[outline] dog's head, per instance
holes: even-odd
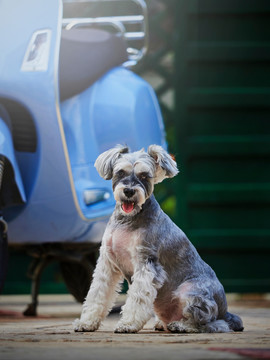
[[[119,145],[99,155],[94,165],[102,178],[108,180],[112,179],[112,183],[115,200],[120,207],[120,211],[125,215],[131,216],[136,214],[140,211],[142,206],[152,193],[154,188],[154,185],[161,182],[166,178],[174,177],[178,172],[176,163],[172,158],[161,146],[155,145],[150,145],[146,153],[143,149],[139,151],[130,153],[128,148]]]

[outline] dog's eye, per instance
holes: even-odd
[[[145,180],[149,178],[149,175],[146,173],[143,173],[139,174],[140,181],[141,180]]]
[[[126,172],[123,170],[118,170],[120,171],[116,171],[118,172],[116,173],[118,177],[122,177],[125,176]]]

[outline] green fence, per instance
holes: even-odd
[[[177,29],[175,72],[176,97],[175,122],[177,137],[177,155],[182,172],[178,177],[177,196],[177,223],[182,226],[202,255],[215,269],[227,291],[255,291],[262,292],[270,290],[270,134],[270,5],[269,1],[228,0],[224,1],[206,0],[180,0],[175,3],[176,7]]]

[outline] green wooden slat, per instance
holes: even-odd
[[[237,61],[238,63],[243,62],[243,63],[253,61],[270,61],[270,42],[264,42],[260,43],[256,42],[237,42],[227,42],[223,43],[203,42],[201,45],[196,42],[192,42],[188,45],[186,54],[185,55],[188,61],[195,61],[198,63],[201,61],[208,61],[212,62],[221,61]]]
[[[240,203],[228,204],[212,204],[192,205],[187,204],[189,207],[188,217],[189,221],[189,228],[187,232],[192,229],[213,229],[213,231],[220,229],[244,229],[248,230],[255,229],[262,231],[269,230],[270,209],[269,204],[252,203],[248,204],[238,202]]]
[[[261,13],[270,12],[270,4],[268,0],[261,0],[257,1],[251,0],[228,0],[224,1],[202,0],[182,0],[179,2],[187,2],[188,5],[187,10],[188,13],[201,13],[199,14],[212,13],[216,14],[219,13],[239,14],[248,13]]]
[[[189,95],[198,95],[203,96],[212,95],[210,96],[216,95],[225,96],[229,95],[236,96],[243,96],[241,95],[248,96],[250,95],[255,96],[267,96],[267,98],[264,98],[265,102],[269,106],[270,85],[269,87],[236,87],[238,86],[231,87],[227,87],[222,86],[218,87],[195,87],[190,90]],[[204,102],[208,100],[209,99],[205,98]],[[246,101],[247,106],[250,105]],[[227,98],[227,103],[230,103]]]
[[[226,292],[246,293],[251,292],[251,288],[253,292],[261,293],[265,293],[269,292],[270,282],[270,277],[269,277],[265,279],[257,278],[259,279],[250,279],[238,278],[240,279],[228,278],[226,279],[220,278],[221,282],[222,283],[224,287]]]
[[[241,249],[245,250],[256,249],[270,249],[270,229],[243,229],[231,228],[229,229],[191,229],[188,231],[188,235],[193,244],[200,249],[222,249],[226,250],[231,249]]]
[[[209,136],[203,135],[205,136],[191,136],[189,139],[190,142],[195,144],[206,143],[211,144],[220,142],[225,143],[243,143],[248,144],[253,143],[257,145],[259,143],[265,143],[270,144],[270,136],[268,135],[217,135]]]
[[[188,197],[187,202],[193,204],[214,204],[218,203],[221,204],[228,203],[232,204],[237,203],[253,203],[270,204],[270,183],[266,184],[262,184],[256,183],[252,184],[246,183],[241,183],[239,184],[193,184],[189,185],[188,190]]]
[[[188,107],[192,108],[197,106],[220,107],[232,106],[239,107],[252,108],[256,107],[261,109],[265,108],[269,109],[270,89],[260,88],[215,88],[195,88],[197,89],[186,90],[185,94],[183,94],[183,100],[185,100]]]
[[[207,103],[203,106],[199,106],[188,109],[188,115],[189,125],[187,129],[187,133],[193,136],[225,136],[230,135],[239,136],[247,136],[270,135],[269,116],[270,118],[270,108],[249,107],[249,108],[239,106],[213,107],[209,107]],[[218,110],[218,116],[216,115]]]
[[[198,156],[203,156],[210,155],[215,157],[219,156],[224,157],[222,156],[234,155],[251,156],[260,155],[265,156],[270,154],[270,141],[268,136],[255,139],[243,136],[244,137],[236,136],[215,136],[211,137],[205,136],[206,137],[189,138],[186,147],[186,151],[189,157],[194,154],[198,154]]]
[[[256,286],[258,290],[258,292],[263,292],[262,289],[266,289],[269,288],[270,280],[270,276],[269,278],[263,279],[256,278],[254,279],[246,279],[242,278],[230,279],[222,279],[222,282],[224,286],[235,286],[236,289],[243,287],[247,288],[252,286]]]
[[[29,294],[31,291],[31,283],[30,281],[26,282],[12,282],[7,279],[8,280],[5,285],[3,293],[6,294]],[[63,283],[58,283],[51,281],[42,281],[41,283],[40,290],[39,294],[66,294],[69,292],[68,291],[65,284]]]
[[[270,157],[252,156],[239,156],[231,155],[225,156],[225,154],[221,157],[212,155],[203,157],[199,154],[194,154],[189,160],[186,165],[188,166],[187,173],[187,179],[188,183],[185,189],[187,189],[194,184],[197,185],[201,184],[203,186],[209,184],[216,186],[223,185],[238,186],[238,184],[251,184],[259,187],[260,185],[269,184],[270,180],[270,176],[269,172],[270,166]],[[182,171],[178,176],[178,177],[182,176]],[[181,164],[179,164],[181,170]]]

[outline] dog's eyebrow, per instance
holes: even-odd
[[[117,172],[122,170],[127,173],[131,173],[132,171],[132,164],[130,162],[121,160],[119,163],[119,164],[116,165],[114,169],[114,172],[117,173]]]
[[[147,164],[143,163],[139,161],[136,161],[134,165],[134,169],[136,173],[136,174],[145,173],[149,173],[150,171],[149,165],[148,167]]]

